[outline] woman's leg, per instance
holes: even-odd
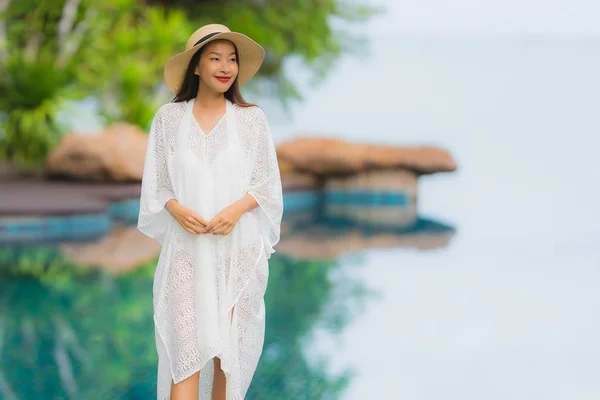
[[[216,357],[213,360],[214,370],[214,374],[212,390],[212,400],[226,400],[226,377],[224,373],[221,368],[221,360]]]
[[[212,390],[212,400],[226,400],[226,377],[221,367],[221,361],[217,356],[213,360],[214,370]],[[230,318],[230,323],[234,322],[233,321],[233,317],[235,306],[231,309]]]
[[[170,400],[198,400],[199,394],[199,382],[200,380],[199,371],[191,376],[180,382],[176,384],[171,383]]]

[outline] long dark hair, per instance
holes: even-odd
[[[194,71],[206,46],[206,45],[200,48],[192,57],[186,71],[182,84],[178,90],[172,102],[181,102],[190,100],[196,97],[199,85],[199,76],[194,73]],[[250,107],[256,105],[246,102],[241,93],[238,82],[237,76],[236,78],[228,90],[224,93],[224,97],[233,103],[243,107]],[[236,62],[239,67],[239,60],[237,47],[232,43],[234,47],[235,51]]]

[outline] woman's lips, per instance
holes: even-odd
[[[220,81],[225,83],[227,82],[232,78],[230,77],[215,77]]]

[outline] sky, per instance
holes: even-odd
[[[557,36],[567,35],[600,36],[600,1],[596,0],[361,0],[360,3],[384,6],[387,11],[385,15],[372,22],[368,29],[374,33],[471,34],[481,35],[516,34],[537,34]]]

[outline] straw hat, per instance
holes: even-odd
[[[190,37],[186,43],[185,50],[169,59],[164,66],[164,74],[167,85],[172,92],[176,93],[182,83],[189,64],[194,54],[203,46],[215,40],[221,39],[225,39],[234,43],[237,49],[239,67],[237,80],[239,85],[242,85],[255,75],[264,60],[265,54],[264,48],[247,36],[236,32],[232,32],[226,26],[219,24],[210,24],[202,27],[195,31]]]

